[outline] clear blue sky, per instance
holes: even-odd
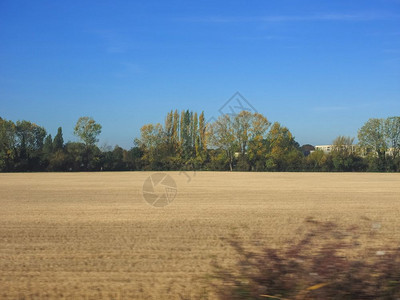
[[[100,143],[117,144],[129,148],[144,123],[163,122],[165,114],[172,108],[205,111],[207,117],[218,116],[220,107],[237,91],[244,95],[253,106],[271,121],[278,121],[289,128],[300,143],[328,144],[338,135],[356,136],[358,130],[368,118],[400,115],[400,0],[346,0],[324,1],[319,0],[199,1],[37,1],[0,0],[0,116],[14,121],[26,119],[42,125],[54,136],[59,125],[63,127],[65,140],[74,140],[72,133],[74,124],[80,116],[90,115],[103,126]]]

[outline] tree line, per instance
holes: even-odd
[[[128,150],[115,146],[112,150],[108,147],[98,147],[97,142],[102,129],[101,125],[89,117],[80,117],[74,128],[74,134],[79,138],[79,142],[64,142],[62,127],[58,128],[57,134],[53,138],[43,127],[25,120],[15,122],[0,118],[0,171],[5,172],[48,171],[102,171],[155,170],[276,171],[383,171],[400,172],[400,117],[390,117],[386,119],[369,119],[358,131],[358,145],[353,144],[355,138],[342,136],[337,137],[333,142],[329,153],[316,149],[311,145],[300,146],[289,129],[278,122],[272,123],[262,114],[243,111],[235,115],[222,115],[212,123],[207,123],[203,112],[199,114],[189,110],[180,111],[176,110],[167,113],[164,123],[146,124],[140,129],[140,137],[135,139],[133,147]]]

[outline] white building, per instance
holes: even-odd
[[[330,153],[332,151],[333,147],[333,145],[318,145],[316,146],[315,147],[315,151],[318,150],[320,150],[324,152],[325,153]]]
[[[357,154],[363,157],[367,155],[367,154],[372,151],[365,148],[361,148],[360,146],[356,145],[351,145],[351,152],[354,153],[359,153]],[[319,145],[315,146],[315,151],[317,150],[323,151],[326,154],[328,154],[332,152],[335,146],[333,145]],[[386,150],[386,155],[389,156],[393,156],[395,152],[395,150],[394,148],[390,148]],[[314,151],[310,151],[310,153],[314,152]],[[346,147],[348,146],[344,146],[342,147]]]

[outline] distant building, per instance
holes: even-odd
[[[363,148],[358,145],[352,145],[350,146],[342,146],[345,147],[351,147],[351,153],[356,153],[361,156],[364,157],[368,155],[368,153],[371,153],[372,151],[371,149]],[[317,150],[323,151],[326,155],[327,154],[331,153],[334,149],[335,146],[333,145],[318,145],[316,146],[315,147],[315,151]],[[390,148],[386,150],[386,155],[389,156],[394,156],[395,152],[395,150],[394,148]],[[314,151],[311,151],[311,153],[314,152]]]
[[[333,145],[318,145],[314,147],[316,152],[316,150],[324,151],[322,152],[326,153],[330,153],[332,151],[333,147]]]
[[[319,150],[322,151],[327,154],[332,152],[335,146],[333,145],[317,145],[316,147],[315,145],[315,150]],[[344,147],[350,147],[350,149],[352,153],[355,153],[361,148],[357,145],[353,145],[349,146],[343,146],[343,150],[344,149],[345,149]]]

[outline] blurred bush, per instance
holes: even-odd
[[[228,269],[216,266],[214,287],[220,299],[400,299],[400,253],[399,248],[381,247],[377,249],[366,247],[359,242],[361,236],[357,227],[342,229],[336,224],[329,222],[320,222],[313,219],[306,220],[308,229],[297,241],[289,243],[284,249],[275,249],[268,247],[256,252],[249,250],[237,237],[228,241],[238,254],[239,260],[234,268]],[[361,257],[358,253],[365,253]]]

